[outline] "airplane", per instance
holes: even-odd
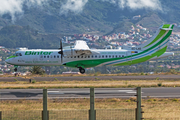
[[[81,74],[85,73],[85,68],[88,68],[98,66],[106,65],[119,66],[130,65],[139,63],[147,61],[154,60],[170,56],[172,56],[175,54],[172,52],[166,52],[167,47],[169,40],[170,39],[168,39],[172,32],[174,25],[170,24],[165,24],[161,26],[160,26],[153,37],[143,44],[136,46],[131,46],[123,47],[123,49],[90,49],[85,41],[81,40],[77,40],[75,43],[74,47],[69,49],[63,49],[62,45],[62,41],[60,41],[60,48],[55,50],[41,49],[21,49],[17,51],[16,51],[15,55],[13,55],[6,59],[5,62],[9,64],[14,65],[15,69],[14,70],[16,73],[18,65],[19,66],[56,66],[63,65],[69,67],[79,68],[79,70]]]

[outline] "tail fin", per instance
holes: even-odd
[[[135,47],[142,50],[144,50],[142,51],[149,49],[153,47],[154,49],[154,47],[158,47],[159,45],[159,49],[164,47],[167,46],[169,36],[171,35],[173,27],[175,26],[171,24],[163,24],[165,25],[160,26],[158,30],[157,30],[155,35],[145,43],[141,45]]]

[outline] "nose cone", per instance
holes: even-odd
[[[5,62],[8,63],[11,61],[8,59],[6,59]]]

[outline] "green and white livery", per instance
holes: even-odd
[[[168,24],[164,24],[159,28],[154,36],[144,44],[137,46],[131,46],[125,47],[122,49],[91,49],[87,46],[86,42],[81,40],[77,40],[74,46],[74,48],[68,49],[63,49],[61,46],[61,50],[54,50],[30,49],[32,50],[26,49],[22,49],[18,51],[17,51],[15,55],[8,58],[6,60],[7,63],[10,64],[17,66],[51,66],[62,65],[70,67],[74,67],[79,68],[79,69],[81,73],[85,73],[85,68],[87,68],[104,65],[111,65],[115,66],[126,65],[130,65],[139,63],[151,60],[153,60],[170,56],[172,56],[175,54],[172,52],[166,52],[167,46],[169,39],[168,39],[172,32],[174,25]],[[15,71],[17,71],[17,68],[15,68]]]

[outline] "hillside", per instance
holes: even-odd
[[[147,9],[142,9],[132,10],[128,8],[126,8],[122,9],[117,6],[119,5],[110,4],[109,2],[105,2],[94,0],[89,0],[87,4],[85,6],[82,12],[81,12],[77,14],[70,12],[64,15],[60,14],[60,6],[62,2],[62,1],[58,0],[54,1],[55,0],[52,0],[49,4],[43,7],[44,8],[34,7],[29,9],[25,9],[26,7],[25,5],[24,10],[24,15],[20,17],[18,17],[14,24],[16,25],[25,26],[29,25],[32,28],[37,30],[42,33],[60,33],[71,34],[89,32],[94,31],[98,31],[103,34],[109,33],[110,32],[115,28],[119,27],[119,22],[129,19],[131,23],[139,22],[137,21],[131,21],[132,17],[136,15],[141,15],[142,17],[142,21],[144,25],[149,24],[149,21],[154,19],[149,19],[152,14],[152,18],[156,13],[156,19],[152,22],[151,22],[154,26],[158,25],[163,22],[161,21],[168,22],[177,22],[179,23],[180,14],[179,9],[180,11],[179,3],[180,5],[180,1],[174,0],[170,1],[166,0],[165,1],[161,0],[163,10],[162,12],[158,11],[154,11]],[[0,26],[12,25],[11,20],[11,16],[7,14],[4,14],[0,19]]]
[[[131,25],[140,24],[147,28],[151,28],[153,30],[158,29],[156,28],[164,23],[175,23],[180,24],[179,20],[180,18],[180,1],[176,0],[169,1],[167,0],[160,0],[162,4],[162,11],[154,11],[150,9],[135,9],[133,10],[127,7],[123,9],[119,8],[118,5],[110,4],[110,2],[98,0],[89,0],[85,6],[82,12],[78,13],[69,12],[66,14],[60,14],[60,7],[62,3],[62,0],[51,0],[49,4],[42,7],[34,7],[28,8],[25,4],[23,8],[24,12],[22,16],[17,17],[13,24],[12,20],[11,22],[12,17],[8,14],[3,14],[0,18],[0,45],[11,48],[17,47],[40,48],[59,48],[57,44],[60,38],[65,35],[69,35],[87,33],[93,34],[106,35],[119,32],[124,32],[129,30]],[[138,19],[132,19],[133,17],[138,15],[142,16]],[[176,27],[175,29],[177,32],[178,30]]]

